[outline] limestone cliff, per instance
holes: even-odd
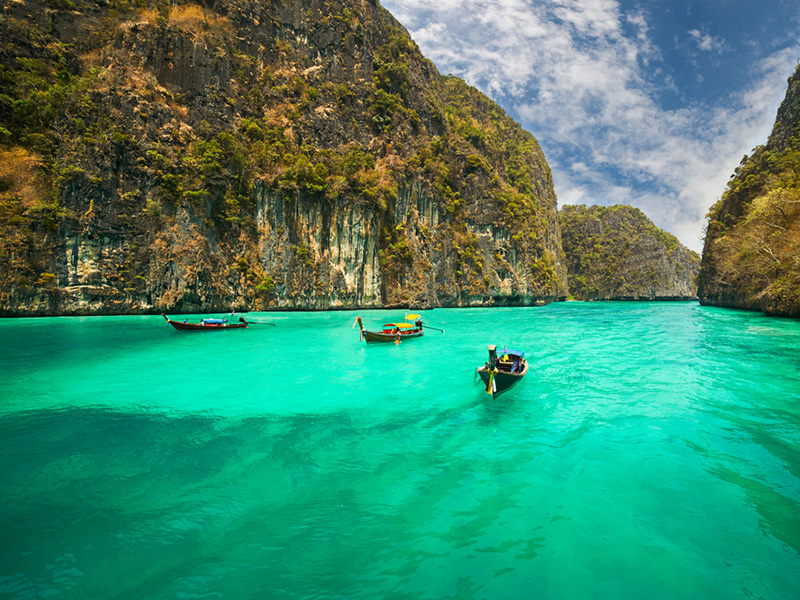
[[[785,99],[779,110],[773,130],[766,145],[755,148],[750,157],[746,155],[732,177],[721,199],[710,209],[699,279],[698,295],[702,304],[758,310],[772,315],[800,317],[800,65],[789,81]]]
[[[607,300],[683,300],[696,299],[696,279],[699,267],[699,256],[679,243],[675,237],[657,228],[639,209],[624,205],[606,207],[577,205],[563,207],[560,212],[563,245],[567,262],[570,293],[577,299],[584,300],[600,299]]]
[[[550,171],[537,141],[487,98],[458,79],[440,76],[403,29],[375,0],[209,0],[203,3],[136,0],[0,0],[0,315],[89,314],[284,308],[313,309],[396,306],[531,305],[567,295],[556,204]]]

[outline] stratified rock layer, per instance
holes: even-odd
[[[397,306],[531,305],[565,297],[567,290],[551,174],[537,141],[487,98],[458,79],[440,76],[398,23],[376,2],[364,0],[235,0],[203,3],[64,0],[4,0],[0,14],[0,81],[0,315],[95,314],[243,309],[314,309]]]

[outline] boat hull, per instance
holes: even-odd
[[[177,321],[173,320],[162,314],[164,318],[171,326],[180,331],[208,331],[228,329],[234,329],[247,328],[249,324],[245,321],[243,321],[232,323],[194,323]]]
[[[170,320],[169,324],[173,326],[176,330],[187,331],[205,331],[229,329],[248,328],[246,324],[208,324],[188,323],[178,322]]]
[[[493,398],[495,398],[511,389],[521,381],[528,371],[528,362],[522,362],[523,368],[520,372],[512,373],[501,370],[496,371],[493,376],[494,384],[494,390],[492,394]],[[489,382],[490,372],[485,366],[476,370],[483,383],[485,389]]]
[[[396,342],[398,338],[398,334],[388,334],[365,330],[361,333],[367,343],[386,342]],[[403,332],[399,334],[400,341],[412,338],[420,337],[423,335],[423,331],[419,330],[412,330],[407,333]]]

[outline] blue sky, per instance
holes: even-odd
[[[706,211],[720,197],[733,170],[754,146],[765,143],[786,90],[786,82],[800,60],[800,1],[790,0],[383,0],[381,4],[405,25],[425,56],[433,61],[441,73],[457,75],[490,96],[539,140],[551,167],[560,204],[630,204],[640,208],[659,226],[675,235],[686,245],[700,252]]]

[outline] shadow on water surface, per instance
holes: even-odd
[[[0,590],[36,590],[32,595],[73,589],[74,597],[95,597],[112,594],[145,594],[169,572],[202,573],[212,561],[228,569],[253,568],[256,563],[270,566],[270,576],[290,588],[314,585],[343,592],[352,585],[365,585],[358,574],[375,568],[375,547],[394,548],[385,560],[406,565],[413,571],[433,556],[446,557],[458,542],[467,546],[498,517],[495,509],[466,509],[464,524],[448,526],[431,550],[418,549],[414,528],[428,528],[427,522],[462,493],[466,481],[481,478],[480,469],[497,470],[486,452],[494,443],[476,430],[499,426],[512,415],[513,403],[487,405],[478,395],[461,405],[433,411],[422,408],[373,416],[344,412],[232,418],[204,415],[121,412],[95,408],[48,410],[13,413],[0,419],[0,469],[5,475],[1,488],[5,501],[0,520],[7,540],[0,557],[14,577],[0,583]],[[525,487],[519,484],[486,488],[486,506],[504,505]],[[44,568],[65,556],[72,556],[71,568],[55,582]],[[288,555],[302,547],[306,556],[301,565],[289,563]],[[384,579],[393,571],[388,565],[377,565]],[[251,548],[248,557],[242,555],[241,545]]]

